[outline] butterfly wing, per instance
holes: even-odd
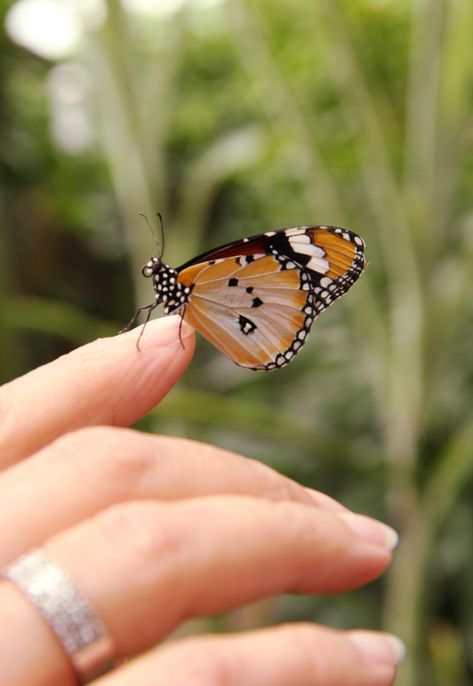
[[[336,227],[297,227],[276,232],[271,232],[232,243],[204,254],[178,269],[178,281],[192,290],[183,313],[184,318],[214,345],[238,365],[257,370],[268,370],[281,367],[288,363],[301,348],[317,315],[350,287],[360,275],[364,265],[363,242],[355,233]]]

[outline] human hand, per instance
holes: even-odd
[[[0,568],[36,546],[69,574],[107,628],[115,658],[134,656],[151,648],[186,619],[225,611],[277,593],[334,593],[356,588],[381,574],[389,566],[395,533],[373,519],[353,514],[326,496],[300,486],[258,462],[210,446],[178,438],[153,436],[125,429],[156,405],[182,374],[191,357],[194,343],[192,330],[183,323],[181,347],[178,335],[179,317],[170,317],[150,323],[137,354],[136,343],[139,330],[91,343],[2,387],[0,393],[0,518],[3,523],[0,547]],[[342,632],[308,624],[295,624],[235,635],[195,637],[161,646],[93,681],[98,686],[289,686],[386,686],[392,682],[401,653],[399,643],[389,635],[363,631]],[[34,606],[7,578],[0,581],[0,686],[69,686],[77,683],[77,674],[56,636]]]

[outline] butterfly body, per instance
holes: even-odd
[[[264,233],[237,241],[209,251],[175,269],[163,263],[159,257],[153,257],[143,268],[143,275],[152,278],[156,301],[144,309],[150,310],[163,303],[165,312],[179,314],[236,364],[256,370],[271,370],[287,365],[304,344],[315,318],[335,300],[346,292],[361,274],[364,266],[364,241],[353,232],[337,227],[297,227]]]

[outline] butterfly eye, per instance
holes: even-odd
[[[148,278],[152,276],[155,272],[155,266],[157,262],[158,261],[154,258],[153,258],[147,262],[143,267],[142,270],[142,274],[143,276]]]

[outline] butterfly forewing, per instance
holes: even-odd
[[[180,308],[184,318],[215,346],[239,365],[260,370],[274,369],[286,365],[302,346],[316,316],[351,287],[361,273],[364,263],[362,239],[352,232],[336,227],[297,227],[276,232],[271,232],[235,242],[208,252],[187,263],[177,270],[179,283],[190,291],[186,304]]]

